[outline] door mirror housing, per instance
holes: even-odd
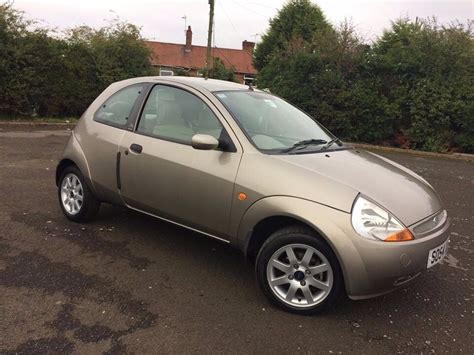
[[[191,142],[194,149],[203,150],[216,150],[219,145],[219,141],[215,138],[212,136],[204,134],[195,134],[192,138]]]

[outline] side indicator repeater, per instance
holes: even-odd
[[[238,194],[238,199],[241,201],[243,201],[247,199],[247,195],[245,193],[241,192]]]

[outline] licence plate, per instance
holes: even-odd
[[[446,255],[447,254],[448,246],[449,239],[442,244],[430,250],[428,254],[427,268],[429,268],[435,265],[441,261]]]

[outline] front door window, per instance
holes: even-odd
[[[137,129],[138,132],[155,137],[186,144],[191,144],[192,136],[196,134],[208,134],[219,140],[223,127],[209,107],[198,97],[184,90],[164,85],[157,85],[153,89],[146,103],[140,120]]]

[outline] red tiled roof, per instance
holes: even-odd
[[[178,67],[192,69],[203,69],[206,65],[207,47],[192,45],[191,52],[185,52],[185,45],[179,44],[161,42],[145,41],[145,44],[152,49],[152,56],[151,61],[153,65],[157,65],[173,67]],[[224,62],[225,66],[229,68],[233,66],[236,73],[254,74],[258,73],[252,64],[252,55],[248,52],[244,50],[224,48],[212,48],[212,55],[219,58]]]

